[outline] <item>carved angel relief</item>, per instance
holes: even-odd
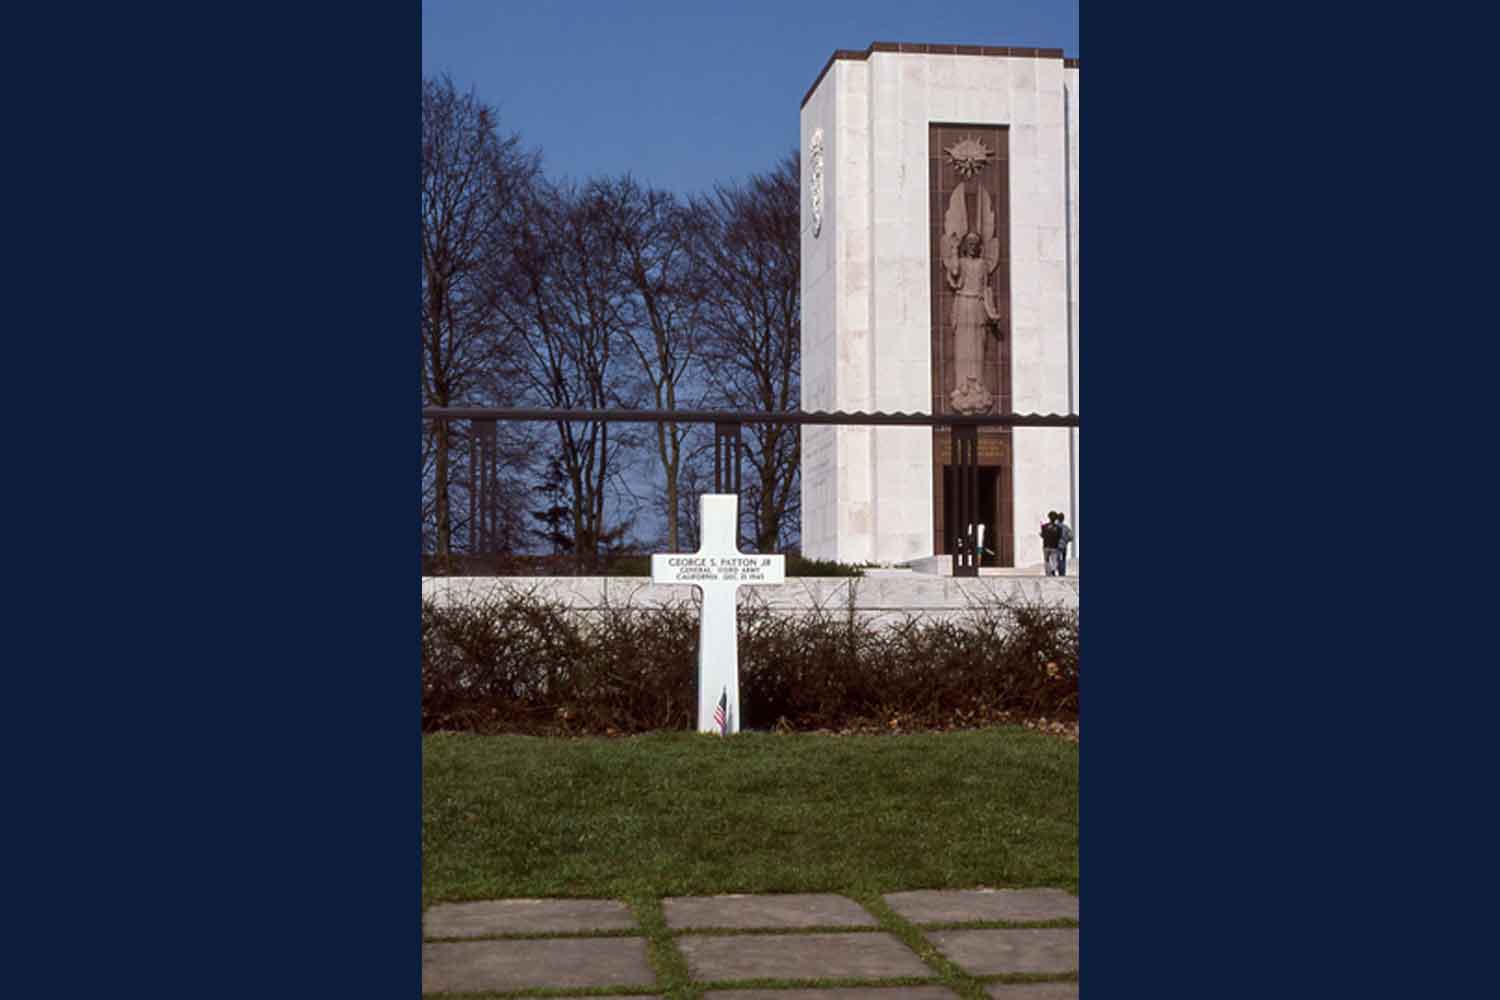
[[[815,238],[819,236],[822,224],[824,191],[823,178],[824,158],[822,129],[818,129],[813,132],[809,142],[811,163],[810,190],[813,234]]]
[[[954,383],[948,399],[955,412],[966,414],[986,413],[994,406],[994,398],[982,382],[985,338],[992,330],[998,337],[1001,318],[989,280],[999,261],[1000,240],[995,233],[995,213],[988,190],[977,184],[977,218],[971,227],[964,193],[971,183],[963,180],[952,193],[945,217],[942,256],[946,281],[955,294],[951,320],[954,333]],[[979,140],[966,139],[945,150],[950,164],[965,178],[972,177],[986,166],[993,155]]]

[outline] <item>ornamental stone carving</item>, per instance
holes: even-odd
[[[944,275],[955,296],[951,316],[954,339],[954,381],[948,399],[955,412],[967,414],[989,413],[995,401],[984,384],[982,369],[986,336],[999,334],[1001,317],[989,279],[1000,259],[1000,242],[996,232],[995,213],[989,193],[975,181],[960,182],[953,192],[945,215],[942,248]],[[970,179],[989,163],[994,154],[978,140],[968,138],[944,150],[952,167],[962,176]],[[971,223],[965,201],[965,190],[972,184],[976,190],[976,218]]]
[[[823,172],[824,162],[824,138],[822,129],[818,129],[813,132],[809,142],[810,168],[810,191],[812,222],[812,231],[815,238],[820,235],[823,216],[824,190]]]

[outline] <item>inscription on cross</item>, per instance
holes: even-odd
[[[700,496],[700,522],[703,542],[696,554],[653,554],[651,575],[654,583],[692,584],[700,588],[702,598],[698,652],[697,728],[699,732],[729,734],[740,730],[736,592],[740,585],[783,583],[785,579],[785,557],[781,555],[748,555],[739,553],[736,542],[738,514],[737,494],[705,494]],[[722,723],[715,720],[715,709],[722,705]]]

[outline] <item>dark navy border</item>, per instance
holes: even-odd
[[[111,375],[150,418],[129,431],[109,417],[105,431],[151,464],[111,471],[110,494],[148,497],[124,542],[141,551],[107,570],[152,638],[124,658],[137,680],[110,713],[132,721],[127,738],[110,740],[99,761],[137,759],[119,785],[131,802],[112,804],[91,828],[120,889],[91,886],[91,913],[67,937],[130,939],[129,964],[96,963],[117,986],[142,962],[148,989],[227,997],[304,996],[416,997],[420,992],[420,753],[418,479],[420,397],[414,375],[421,9],[419,3],[166,10],[109,40],[117,61],[88,88],[103,117],[126,124],[101,153],[95,179],[130,178],[109,201],[129,208],[128,247],[109,255],[109,272],[129,272],[144,308],[123,310],[101,339],[137,345]],[[81,984],[91,963],[72,963],[67,986]]]
[[[1440,401],[1408,373],[1463,329],[1403,311],[1408,279],[1436,259],[1455,267],[1463,254],[1428,254],[1420,248],[1462,244],[1400,231],[1402,218],[1425,218],[1441,182],[1422,179],[1416,136],[1441,133],[1427,88],[1379,102],[1400,40],[1370,38],[1371,20],[1352,8],[1279,5],[1213,15],[1189,5],[1122,6],[1089,1],[1081,12],[1081,265],[1082,533],[1090,572],[1081,593],[1084,658],[1081,761],[1082,994],[1202,997],[1443,995],[1445,932],[1415,915],[1454,912],[1435,902],[1403,903],[1445,852],[1420,846],[1433,828],[1463,835],[1450,810],[1421,792],[1423,772],[1440,781],[1450,762],[1419,772],[1412,759],[1425,745],[1406,725],[1432,704],[1441,655],[1404,637],[1426,583],[1405,586],[1411,543],[1442,518],[1442,490],[1428,509],[1396,499],[1413,486],[1423,494],[1426,443],[1447,430],[1391,414],[1408,402]],[[1359,154],[1376,135],[1391,138],[1392,158]]]

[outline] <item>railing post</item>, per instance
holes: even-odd
[[[739,421],[729,422],[715,422],[715,492],[720,494],[729,493],[738,495],[741,491],[741,435],[742,425]],[[735,536],[735,544],[738,549],[741,541],[739,526],[737,522]]]
[[[741,451],[741,422],[716,422],[715,427],[715,492],[739,494],[741,487],[740,463]]]

